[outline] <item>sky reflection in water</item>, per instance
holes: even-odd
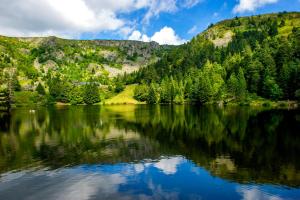
[[[245,199],[249,200],[264,199],[274,200],[287,199],[299,199],[300,191],[296,189],[289,188],[283,188],[278,186],[247,184],[239,184],[221,179],[213,176],[203,168],[195,166],[191,161],[179,156],[163,158],[157,161],[127,164],[105,165],[84,165],[68,168],[53,170],[48,170],[26,171],[14,173],[7,173],[2,176],[0,186],[0,199],[7,199],[36,199],[70,199],[75,200],[84,199]]]
[[[246,108],[228,108],[224,109],[188,107],[127,107],[88,108],[72,107],[64,109],[40,109],[33,116],[25,109],[16,110],[9,118],[1,117],[0,155],[0,199],[137,199],[230,199],[263,200],[300,199],[300,191],[299,160],[297,156],[299,152],[299,111],[257,111]]]

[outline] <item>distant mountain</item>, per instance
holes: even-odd
[[[24,88],[30,88],[37,79],[42,79],[51,73],[58,73],[73,81],[83,81],[91,76],[96,77],[108,76],[113,77],[119,74],[130,73],[138,70],[139,68],[157,60],[161,51],[166,46],[161,46],[157,43],[153,42],[147,43],[138,41],[98,40],[73,40],[61,39],[53,36],[48,37],[17,38],[0,36],[0,67],[4,70],[9,67],[15,68],[18,73],[18,78]]]

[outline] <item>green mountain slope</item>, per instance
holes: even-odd
[[[117,77],[124,74],[129,74],[137,71],[141,68],[155,62],[159,59],[161,52],[170,47],[166,46],[162,46],[154,42],[146,43],[138,41],[96,40],[70,40],[53,37],[17,38],[0,36],[0,90],[7,90],[8,85],[12,85],[16,93],[14,96],[16,104],[28,104],[32,98],[32,103],[39,102],[43,102],[43,104],[48,101],[39,99],[35,91],[39,88],[45,91],[41,93],[50,94],[49,98],[51,102],[55,101],[70,102],[71,96],[76,94],[77,86],[81,92],[85,85],[92,83],[103,86],[107,90],[108,87],[110,92],[105,92],[104,98],[109,97],[114,94],[117,83],[120,84]],[[84,103],[80,99],[75,102],[73,98],[72,103]],[[72,95],[66,93],[71,93],[72,88],[76,88]],[[24,99],[27,99],[25,103]]]
[[[36,38],[13,38],[0,36],[0,67],[4,72],[10,68],[15,68],[19,81],[24,89],[30,89],[37,85],[37,82],[43,80],[48,76],[57,73],[71,81],[83,82],[91,78],[97,78],[101,83],[107,81],[108,77],[114,77],[125,72],[130,73],[136,71],[141,67],[153,62],[157,59],[159,52],[163,47],[154,42],[146,43],[135,41],[120,41],[98,40],[87,41],[73,40],[67,40],[54,37]]]
[[[195,37],[188,43],[178,47],[165,54],[162,59],[155,63],[140,71],[138,82],[146,84],[136,88],[136,95],[138,98],[141,96],[150,103],[169,103],[189,101],[204,103],[213,101],[238,102],[247,102],[261,97],[274,100],[294,100],[300,97],[300,13],[281,13],[239,18],[223,21],[211,26],[205,31]],[[147,93],[152,95],[142,95],[142,93]]]

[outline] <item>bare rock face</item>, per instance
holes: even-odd
[[[36,39],[27,39],[27,41],[38,43],[37,48],[44,52],[41,56],[43,63],[47,63],[47,60],[55,61],[58,65],[64,61],[75,64],[84,62],[86,59],[90,64],[94,63],[98,65],[105,65],[112,69],[106,70],[111,73],[110,77],[121,73],[130,73],[135,71],[139,68],[148,64],[157,57],[157,51],[167,47],[162,46],[155,42],[128,41],[126,40],[67,40],[54,37],[47,37],[40,40]],[[71,51],[65,52],[68,48],[72,49]],[[85,67],[90,68],[89,63]]]
[[[150,59],[154,52],[154,51],[164,48],[157,43],[155,42],[144,42],[138,41],[118,40],[95,40],[91,42],[93,42],[99,46],[108,47],[116,47],[122,52],[128,56],[130,57],[134,56],[138,57],[142,57],[146,59]]]
[[[216,47],[224,47],[228,45],[228,43],[232,41],[233,33],[231,31],[227,31],[223,36],[222,38],[217,38],[213,40],[212,41]]]
[[[109,73],[109,77],[115,77],[119,75],[126,74],[124,73],[129,74],[135,72],[139,70],[140,66],[136,65],[130,65],[124,64],[121,69],[114,68],[107,65],[105,65],[103,66],[105,70]]]

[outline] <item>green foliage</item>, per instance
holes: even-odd
[[[153,83],[151,83],[149,89],[149,91],[147,101],[150,104],[155,104],[159,103],[159,89],[157,84]]]
[[[299,89],[295,91],[295,96],[298,101],[300,101],[300,89]]]
[[[237,95],[237,96],[242,99],[245,97],[246,93],[247,85],[244,75],[243,69],[241,68],[240,67],[237,75],[238,82]]]
[[[13,80],[13,84],[12,82],[13,86],[14,91],[21,91],[21,86],[19,81],[17,77],[14,79]]]
[[[46,96],[39,95],[37,92],[26,91],[23,91],[19,92],[15,92],[14,95],[14,101],[15,105],[20,106],[32,106],[37,104],[38,105],[46,105],[48,104],[48,100]]]
[[[134,98],[137,100],[142,102],[147,101],[148,97],[148,86],[146,84],[143,84],[136,86],[134,90]]]
[[[75,87],[77,86],[73,87],[69,92],[68,95],[68,99],[70,103],[71,104],[73,105],[82,104],[84,103],[86,99],[84,99],[84,94],[83,90],[81,86],[79,86]]]
[[[44,88],[42,84],[40,82],[36,88],[36,92],[38,92],[38,94],[43,95],[47,94],[46,93]]]
[[[115,84],[116,84],[115,87],[115,92],[118,93],[122,92],[125,88],[125,86],[123,82],[119,80],[117,80]]]
[[[177,93],[175,97],[174,102],[176,104],[182,104],[184,103],[184,99],[185,95],[183,82],[181,80],[178,85]]]
[[[263,86],[262,88],[264,97],[275,100],[279,99],[282,95],[282,91],[278,84],[276,82],[272,77],[268,76],[266,76],[263,82]]]
[[[138,80],[157,83],[157,85],[160,96],[159,103],[173,103],[180,100],[203,103],[221,100],[228,100],[245,101],[248,95],[252,95],[274,100],[285,99],[296,99],[295,91],[300,88],[300,27],[288,28],[294,21],[299,27],[300,13],[282,13],[242,18],[236,18],[232,20],[227,20],[209,28],[208,30],[192,39],[189,43],[185,44],[166,52],[158,62],[140,70]],[[213,44],[217,39],[222,39],[222,33],[232,33],[232,40],[226,45],[217,47]],[[182,82],[183,89],[179,90],[179,83]],[[282,31],[287,27],[289,31]],[[155,93],[153,89],[151,92]]]
[[[100,98],[99,89],[97,85],[98,84],[93,83],[89,83],[84,86],[83,99],[83,101],[87,104],[94,104],[100,102]]]
[[[232,73],[227,83],[227,89],[229,93],[230,94],[234,97],[237,97],[238,95],[239,82],[235,74],[236,73]]]
[[[195,99],[201,103],[205,103],[210,100],[210,99],[212,95],[212,88],[210,79],[202,73],[200,73],[198,80],[196,80],[193,90],[194,94],[194,99]]]
[[[246,69],[247,75],[246,73],[247,84],[249,92],[254,93],[258,93],[259,89],[259,85],[261,80],[261,75],[260,75],[263,68],[263,66],[261,62],[255,59],[256,60],[251,61]]]
[[[72,85],[70,83],[63,79],[58,76],[54,76],[56,77],[51,78],[48,80],[49,94],[57,101],[63,102],[66,103],[68,102],[68,94],[71,89],[72,89]]]

